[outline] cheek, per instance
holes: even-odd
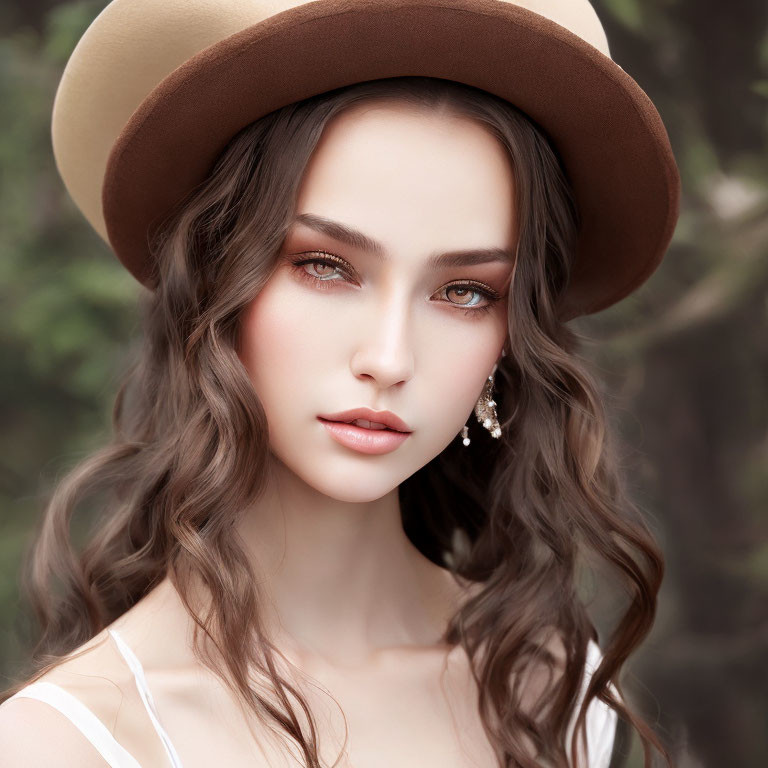
[[[486,380],[498,358],[507,335],[506,316],[500,313],[490,321],[455,323],[449,328],[436,326],[432,328],[425,349],[424,361],[425,379],[432,382],[433,396],[426,401],[431,412],[431,418],[445,423],[448,434],[461,428],[472,411]]]
[[[275,426],[288,423],[299,417],[301,406],[316,402],[318,385],[337,375],[345,363],[344,357],[350,327],[355,327],[342,312],[329,312],[329,298],[322,295],[313,295],[293,280],[286,272],[277,272],[246,308],[242,318],[239,356],[268,415]]]
[[[288,396],[284,384],[288,382],[297,383],[307,376],[308,355],[316,354],[319,346],[313,341],[306,315],[302,310],[302,302],[282,282],[272,280],[250,304],[243,315],[241,328],[240,357],[249,375],[257,393],[263,400],[269,397],[271,388]]]

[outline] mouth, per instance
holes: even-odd
[[[407,423],[395,414],[388,410],[376,411],[366,407],[361,407],[339,412],[317,415],[321,421],[349,424],[364,429],[374,431],[387,431],[408,434],[412,431]]]
[[[404,434],[409,434],[409,432],[394,429],[387,426],[385,424],[364,419],[355,419],[350,421],[340,420],[326,419],[322,417],[318,417],[320,421],[328,422],[338,424],[348,424],[372,431],[383,431],[396,432]]]
[[[362,419],[355,419],[350,422],[330,419],[318,416],[318,420],[322,423],[333,440],[343,446],[359,453],[377,455],[389,453],[397,449],[401,444],[407,440],[411,433],[396,430],[381,424]]]

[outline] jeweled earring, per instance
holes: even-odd
[[[494,372],[487,379],[482,393],[475,406],[474,411],[477,419],[484,427],[488,429],[494,439],[501,437],[501,431],[497,416],[496,403],[493,399],[492,394],[494,383]]]
[[[497,366],[495,364],[494,369],[487,379],[482,392],[474,408],[474,412],[477,419],[490,433],[493,438],[499,438],[501,435],[501,431],[497,416],[496,403],[493,399],[492,394],[494,383],[494,376]],[[466,424],[462,429],[462,441],[464,446],[468,446],[471,443],[468,435],[468,427]]]

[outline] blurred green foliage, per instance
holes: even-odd
[[[0,664],[6,677],[24,656],[19,625],[18,570],[39,518],[47,489],[74,461],[100,444],[108,434],[111,402],[138,326],[135,309],[138,287],[77,210],[57,174],[50,139],[50,119],[53,97],[64,65],[76,42],[104,4],[91,2],[61,5],[48,13],[43,33],[27,26],[0,37],[0,200],[0,299],[4,320],[0,328],[0,410],[3,430],[0,439],[0,585]]]
[[[616,306],[573,324],[594,340],[585,350],[605,379],[611,411],[624,441],[628,485],[663,543],[669,567],[654,632],[631,664],[627,685],[672,746],[681,766],[768,766],[768,447],[768,111],[768,6],[763,2],[722,3],[711,0],[602,0],[594,5],[606,29],[612,55],[652,97],[667,126],[683,179],[683,205],[675,238],[663,264],[640,290]],[[19,599],[18,573],[51,485],[76,461],[106,440],[113,397],[138,337],[137,286],[74,206],[57,174],[50,141],[50,113],[59,76],[77,40],[106,3],[41,1],[5,7],[0,15],[0,293],[4,320],[0,329],[0,670],[8,682],[25,660],[26,620]],[[619,750],[633,768],[642,764],[637,741]]]

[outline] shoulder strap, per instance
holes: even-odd
[[[70,720],[92,744],[111,768],[142,768],[138,762],[114,737],[100,719],[76,697],[56,684],[42,681],[32,683],[19,691],[7,700],[24,697],[39,700],[58,710]]]
[[[582,739],[579,739],[579,760],[585,762],[573,767],[577,768],[608,768],[612,754],[618,717],[616,711],[600,699],[593,699],[588,706],[586,717],[586,733],[589,763],[584,760]],[[602,660],[602,654],[598,645],[594,640],[590,639],[587,648],[584,674],[581,688],[566,736],[566,748],[570,751],[570,743],[575,726],[576,715],[586,694],[586,690],[592,675]],[[618,691],[611,685],[611,692],[618,698]]]
[[[182,768],[182,763],[174,746],[159,720],[152,696],[145,677],[144,670],[139,660],[130,647],[123,639],[116,629],[108,629],[114,640],[120,652],[134,675],[138,690],[153,726],[165,747],[166,753],[173,768]]]

